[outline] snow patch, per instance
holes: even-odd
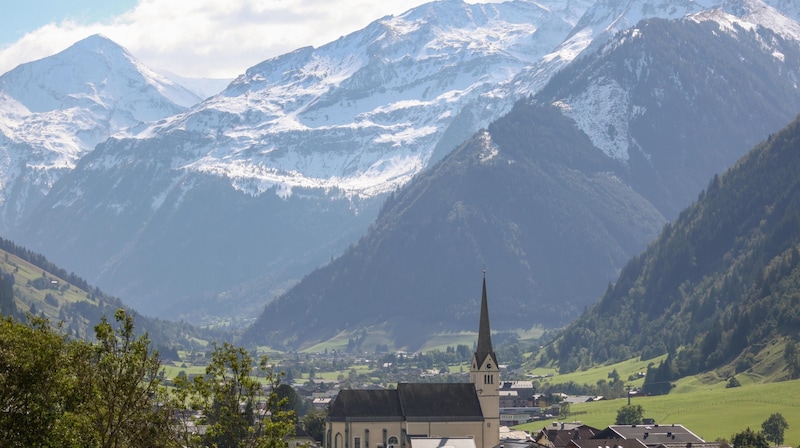
[[[587,89],[577,97],[555,103],[564,113],[575,121],[580,129],[588,135],[595,146],[611,157],[621,161],[628,161],[629,137],[628,123],[631,115],[628,111],[642,112],[642,108],[634,108],[630,105],[628,91],[619,85],[616,80],[608,79],[602,79],[590,84]]]

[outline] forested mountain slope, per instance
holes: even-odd
[[[28,315],[46,318],[70,337],[89,339],[94,338],[94,326],[99,323],[102,315],[112,322],[116,309],[124,308],[134,317],[137,332],[147,332],[156,347],[167,357],[178,347],[188,348],[197,340],[211,336],[222,337],[222,333],[201,330],[184,323],[176,323],[141,315],[128,307],[119,299],[106,294],[73,273],[69,273],[51,262],[40,254],[33,252],[6,239],[0,238],[0,315],[9,316],[26,323]]]
[[[546,317],[551,325],[563,325],[579,312],[586,299],[602,289],[628,256],[653,238],[665,220],[655,209],[615,175],[622,167],[591,144],[590,140],[554,107],[522,101],[506,116],[482,131],[388,200],[369,233],[337,260],[307,276],[300,284],[269,305],[245,336],[246,342],[299,347],[357,328],[386,328],[396,344],[414,349],[434,333],[475,328],[480,294],[479,281],[482,268],[486,266],[494,329],[500,330],[529,329]],[[573,281],[568,272],[581,274],[581,282]]]
[[[335,262],[311,274],[268,307],[247,335],[264,344],[287,342],[298,346],[345,331],[386,325],[401,348],[438,331],[472,330],[478,309],[468,305],[478,298],[468,282],[487,264],[496,330],[511,330],[541,325],[553,329],[569,322],[601,296],[607,283],[616,279],[626,262],[649,244],[669,217],[674,217],[695,198],[715,172],[724,171],[757,143],[792,119],[800,108],[800,93],[795,82],[800,72],[800,46],[769,31],[707,21],[655,19],[644,21],[568,67],[531,100],[524,101],[429,171],[422,173],[385,203],[383,212],[365,237]]]
[[[697,202],[682,212],[676,221],[666,226],[657,240],[626,265],[616,283],[610,286],[600,301],[569,326],[547,352],[546,359],[557,359],[562,370],[572,370],[593,364],[639,356],[645,358],[670,352],[670,376],[677,377],[717,368],[735,361],[737,370],[748,368],[756,354],[771,340],[786,338],[786,378],[797,378],[800,372],[794,341],[800,336],[800,165],[800,120],[796,120],[753,149],[723,176],[715,176]]]

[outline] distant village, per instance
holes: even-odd
[[[287,362],[287,379],[300,399],[325,416],[324,427],[314,436],[299,424],[287,442],[288,448],[307,447],[332,448],[731,448],[726,442],[706,442],[681,424],[661,425],[649,418],[635,425],[613,425],[606,428],[596,428],[577,422],[546,423],[536,432],[513,430],[513,426],[534,421],[558,419],[566,404],[605,399],[598,396],[545,395],[536,393],[533,378],[522,380],[501,380],[507,370],[499,362],[492,346],[486,287],[484,280],[478,336],[468,371],[454,373],[435,366],[436,360],[400,352],[372,361],[333,353]],[[378,364],[374,370],[383,379],[391,378],[392,382],[388,388],[353,369],[335,379],[316,379],[316,367],[308,368],[308,364],[328,362],[341,370],[356,363]],[[308,382],[294,381],[295,370],[308,372]],[[464,355],[465,346],[461,346],[448,353]]]

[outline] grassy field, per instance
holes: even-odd
[[[58,317],[58,307],[51,306],[44,301],[45,295],[49,293],[61,304],[88,300],[86,292],[66,283],[63,279],[48,274],[48,278],[59,282],[60,288],[40,290],[28,285],[28,281],[32,281],[42,276],[42,269],[37,267],[14,255],[0,250],[0,268],[7,273],[12,273],[15,278],[15,288],[18,294],[26,297],[30,301],[37,303],[38,310],[42,312],[52,321],[56,321]],[[17,307],[23,312],[30,311],[30,304],[18,298],[16,302]]]
[[[595,385],[600,379],[609,381],[608,374],[616,370],[621,380],[632,386],[637,387],[643,385],[643,377],[639,377],[639,373],[645,373],[650,362],[656,365],[666,356],[643,361],[636,359],[636,358],[618,363],[570,373],[561,375],[553,368],[538,368],[531,371],[531,375],[545,376],[540,382],[555,384],[573,382],[581,385],[586,384]],[[629,377],[637,378],[629,380]]]
[[[790,425],[785,434],[785,445],[800,446],[800,380],[763,384],[745,384],[741,387],[727,389],[717,383],[702,388],[696,385],[703,383],[696,378],[687,378],[678,382],[676,390],[681,388],[681,382],[694,383],[691,392],[679,393],[675,392],[662,396],[633,398],[631,403],[643,406],[645,417],[654,418],[658,424],[682,424],[707,441],[712,441],[721,438],[730,439],[731,435],[749,427],[754,430],[760,430],[762,422],[773,413],[781,413]],[[614,423],[618,409],[627,404],[626,398],[589,403],[571,405],[571,414],[562,420],[577,421],[598,428],[603,428]],[[549,420],[517,426],[528,431],[537,431],[553,422]]]

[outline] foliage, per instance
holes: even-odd
[[[559,416],[564,419],[566,419],[569,415],[571,410],[571,406],[570,402],[566,401],[563,401],[559,403]]]
[[[642,405],[625,405],[618,410],[615,424],[620,425],[637,425],[642,423],[644,412]]]
[[[732,388],[739,387],[742,385],[741,384],[738,379],[734,376],[732,376],[727,382],[725,387],[728,388]]]
[[[70,360],[74,367],[75,381],[81,386],[76,392],[80,405],[74,409],[88,416],[85,420],[94,430],[92,434],[100,447],[143,446],[157,447],[167,445],[172,435],[169,425],[169,416],[164,408],[158,408],[161,381],[159,375],[161,364],[157,353],[152,351],[147,334],[136,338],[132,316],[120,308],[114,316],[117,326],[116,330],[104,317],[95,327],[96,344],[77,341],[70,345]]]
[[[661,361],[658,367],[654,367],[652,364],[648,366],[642,390],[646,395],[660,395],[669,393],[673,386],[672,381],[678,378],[672,363],[672,359],[669,355],[666,359]]]
[[[303,417],[302,422],[303,429],[318,442],[322,442],[324,437],[324,433],[326,426],[327,410],[320,410],[314,409],[310,411]]]
[[[31,327],[15,322],[10,318],[5,317],[0,320],[0,410],[0,439],[6,447],[50,446],[49,442],[53,437],[54,428],[60,416],[59,408],[65,403],[64,390],[67,379],[63,371],[65,342],[63,337],[53,332],[44,320],[34,319]]]
[[[562,369],[575,369],[582,366],[624,359],[636,354],[646,357],[659,353],[670,353],[670,378],[679,378],[731,364],[747,370],[758,348],[772,339],[797,340],[800,329],[800,180],[795,174],[800,171],[800,158],[796,156],[800,143],[800,121],[796,120],[755,148],[724,175],[714,178],[695,204],[685,210],[674,223],[665,226],[659,238],[639,256],[632,258],[596,305],[567,327],[556,343],[555,358]],[[790,341],[785,348],[786,380],[800,375],[800,365],[795,347]]]
[[[157,375],[160,365],[157,354],[151,351],[147,336],[136,337],[133,332],[133,318],[120,308],[115,315],[117,329],[104,319],[95,327],[96,343],[69,341],[52,329],[46,320],[33,318],[31,327],[4,318],[0,324],[0,385],[4,413],[0,413],[0,434],[5,446],[106,447],[172,446],[173,442],[168,413],[158,407],[160,382]]]
[[[14,294],[13,290],[15,282],[14,275],[2,273],[0,276],[0,316],[8,316],[18,318],[19,314],[14,299]]]
[[[777,445],[783,444],[784,440],[784,432],[789,427],[788,423],[781,413],[774,413],[761,424],[762,431],[765,437]]]
[[[748,427],[744,431],[734,434],[731,438],[732,445],[737,448],[769,448],[770,445],[763,433],[753,431]]]
[[[285,409],[289,399],[279,397],[276,391],[280,384],[280,375],[274,373],[267,363],[267,357],[262,357],[258,365],[244,348],[225,343],[215,346],[204,376],[196,376],[192,382],[183,376],[175,379],[177,403],[192,401],[195,408],[201,410],[206,419],[207,431],[205,435],[194,435],[187,431],[182,434],[182,443],[187,446],[210,446],[222,448],[256,447],[263,448],[283,448],[285,437],[294,429],[295,411]],[[258,374],[259,372],[267,386],[262,387]]]

